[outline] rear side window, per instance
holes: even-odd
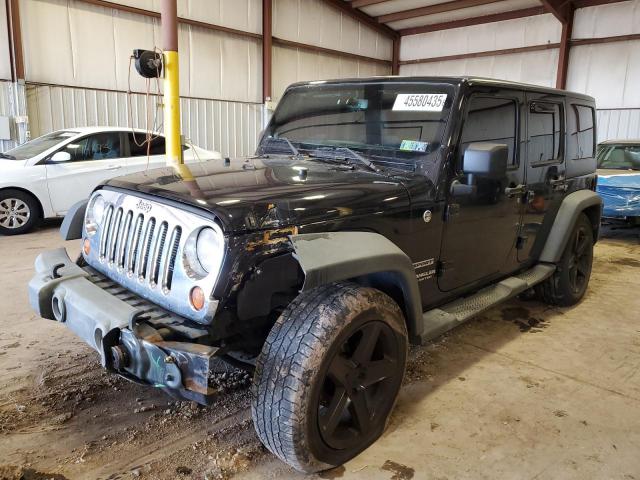
[[[530,103],[530,109],[528,126],[529,144],[528,153],[529,163],[533,164],[560,161],[563,154],[563,147],[562,142],[564,126],[563,125],[563,113],[561,104],[541,102],[537,102]]]
[[[130,153],[132,157],[141,156],[146,156],[147,154],[148,144],[146,140],[146,135],[143,133],[137,133],[129,132],[128,134],[130,149]],[[156,137],[151,141],[151,145],[149,151],[149,155],[161,155],[165,154],[165,141],[164,137]]]
[[[569,159],[578,159],[593,158],[595,150],[594,118],[595,114],[593,108],[587,106],[571,104],[568,108],[569,126],[569,136],[568,140],[570,145]]]
[[[515,147],[517,106],[515,101],[511,99],[475,96],[470,99],[470,104],[463,128],[461,143],[461,149],[462,155],[470,143],[483,142],[506,144],[509,150],[508,165],[515,165]]]

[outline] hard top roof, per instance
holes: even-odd
[[[470,76],[378,76],[374,77],[352,78],[327,80],[309,81],[295,83],[290,87],[301,86],[307,86],[323,84],[366,83],[376,82],[409,83],[421,82],[430,83],[449,83],[453,85],[461,85],[466,83],[470,86],[490,86],[552,94],[560,94],[595,102],[594,98],[585,94],[536,85],[489,78]]]

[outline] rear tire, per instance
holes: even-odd
[[[26,233],[33,229],[38,223],[40,219],[40,207],[38,201],[30,194],[20,190],[10,189],[0,191],[0,234],[5,235],[17,235]]]
[[[371,445],[383,432],[403,379],[407,353],[407,333],[403,315],[397,304],[383,292],[349,283],[340,283],[320,287],[300,295],[286,308],[270,332],[258,360],[254,378],[252,411],[255,428],[261,440],[268,449],[286,463],[303,472],[315,472],[343,464]]]
[[[570,236],[562,256],[553,275],[536,287],[536,291],[541,299],[548,304],[563,306],[570,306],[579,302],[585,294],[589,282],[593,260],[593,231],[591,223],[585,214],[581,213]]]

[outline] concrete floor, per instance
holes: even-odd
[[[570,309],[551,308],[533,301],[511,301],[455,330],[430,346],[412,349],[408,375],[392,420],[382,439],[346,466],[310,478],[387,479],[640,479],[640,230],[609,230],[596,248],[596,260],[589,290],[582,304]],[[228,393],[209,409],[173,402],[157,391],[119,380],[100,371],[94,354],[60,325],[35,318],[27,304],[26,284],[32,273],[32,261],[40,250],[62,245],[55,223],[24,237],[0,237],[0,478],[30,478],[200,478],[276,479],[303,478],[261,448],[252,430],[246,389]],[[65,245],[74,255],[79,246],[73,241]]]

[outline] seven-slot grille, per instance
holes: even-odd
[[[99,244],[99,255],[100,261],[111,269],[115,269],[131,277],[137,277],[139,282],[146,283],[152,288],[160,286],[164,293],[168,293],[171,289],[172,280],[182,232],[181,226],[175,225],[170,226],[166,220],[158,220],[153,216],[109,204],[105,210]]]

